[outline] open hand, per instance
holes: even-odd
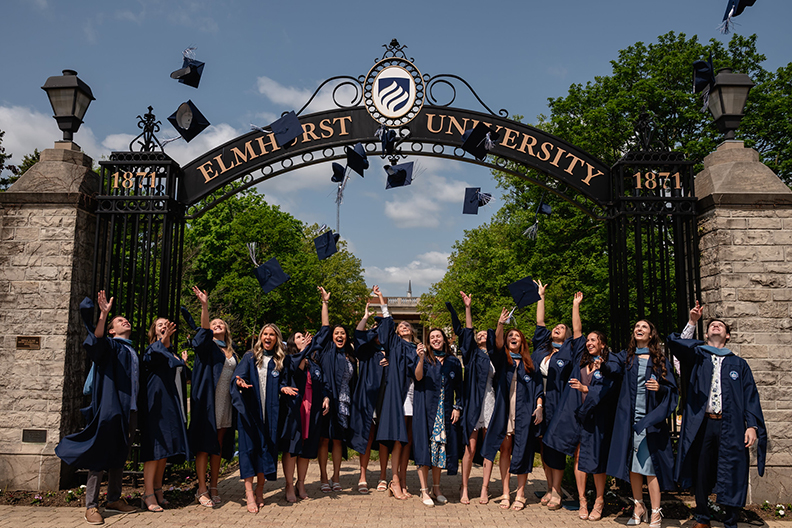
[[[702,317],[703,309],[703,305],[700,305],[699,301],[697,300],[694,307],[690,310],[689,315],[689,323],[694,326],[697,322]]]
[[[99,290],[97,298],[97,302],[99,306],[101,312],[105,314],[105,315],[109,313],[112,307],[113,302],[114,298],[112,296],[108,301],[104,290]]]
[[[299,392],[296,388],[287,386],[280,388],[281,392],[285,395],[292,396],[296,396],[300,393]]]
[[[460,294],[462,298],[463,302],[463,303],[466,308],[471,306],[471,296],[460,290]]]
[[[208,301],[208,295],[207,291],[201,291],[197,286],[193,286],[193,289],[192,287],[194,293],[198,299],[202,306],[207,305]]]
[[[545,296],[545,292],[546,288],[549,285],[541,283],[541,280],[534,280],[534,282],[537,286],[540,299],[544,300]]]
[[[532,414],[534,418],[534,425],[536,425],[540,424],[543,420],[543,407],[538,407],[538,405]]]
[[[246,389],[252,388],[252,385],[247,383],[246,381],[239,376],[236,376],[236,383],[238,387]]]
[[[589,390],[588,387],[581,383],[578,379],[574,378],[570,378],[569,381],[569,386],[574,389],[578,390],[583,393],[588,393]]]
[[[319,286],[318,289],[320,293],[321,299],[324,302],[328,302],[330,298],[330,293],[325,290],[322,286]]]

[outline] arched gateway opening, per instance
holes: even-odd
[[[156,314],[176,321],[181,287],[182,249],[185,222],[209,212],[217,204],[243,189],[313,164],[346,158],[345,149],[361,142],[369,155],[385,155],[375,133],[381,126],[396,131],[398,146],[389,158],[429,156],[457,160],[519,176],[569,201],[587,214],[607,224],[609,269],[611,338],[615,348],[620,347],[635,317],[650,317],[665,334],[685,323],[688,305],[700,294],[692,165],[677,153],[651,150],[651,133],[644,122],[638,128],[639,143],[612,168],[558,137],[508,118],[506,110],[492,111],[461,76],[421,74],[394,39],[368,73],[357,77],[341,76],[326,80],[297,113],[304,131],[287,145],[279,146],[270,131],[252,131],[206,153],[182,167],[164,153],[154,134],[160,126],[151,112],[139,118],[143,133],[131,143],[129,152],[115,152],[101,164],[102,190],[98,197],[93,292],[102,287],[114,292],[118,309],[138,320],[148,321]],[[484,160],[470,158],[462,149],[462,133],[483,122],[500,134]],[[301,114],[321,90],[332,90],[335,109],[305,115]],[[484,112],[452,107],[459,89],[467,89],[480,102]],[[400,103],[388,105],[379,89],[386,80],[404,93]],[[447,101],[439,101],[434,92],[451,93]],[[341,93],[355,93],[350,101],[338,101]]]

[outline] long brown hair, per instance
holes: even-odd
[[[215,318],[209,323],[211,328],[211,322],[218,321],[222,322],[225,328],[222,341],[225,341],[226,347],[221,349],[227,354],[234,354],[233,341],[229,325],[225,320],[219,318]]]
[[[531,358],[529,346],[523,333],[518,328],[512,328],[507,331],[504,340],[504,351],[507,357],[507,361],[509,365],[513,365],[514,361],[511,356],[506,343],[508,343],[508,338],[511,333],[515,332],[521,337],[520,355],[526,372],[534,372],[534,365]]]
[[[609,350],[606,339],[605,334],[599,331],[595,330],[588,334],[595,334],[600,342],[603,346],[603,348],[599,355],[602,359],[603,362],[607,361]],[[587,348],[584,347],[583,354],[582,352],[580,367],[584,367],[594,362],[594,356],[591,355]]]
[[[665,378],[667,374],[666,365],[666,358],[662,348],[658,331],[653,323],[645,319],[641,319],[634,324],[642,321],[648,324],[650,328],[650,334],[649,341],[647,345],[653,365],[652,368],[656,374],[661,374],[662,378]],[[635,339],[634,326],[627,350],[626,362],[628,369],[631,365],[638,347]]]
[[[431,364],[435,364],[437,359],[431,346],[429,340],[429,336],[435,331],[439,331],[443,338],[443,347],[442,347],[445,352],[446,357],[455,355],[450,345],[448,338],[443,329],[436,327],[435,328],[431,328],[427,334],[426,341],[424,344],[427,352],[427,358]]]
[[[264,348],[261,337],[263,333],[266,329],[271,328],[276,335],[276,345],[272,357],[275,364],[276,371],[281,371],[283,366],[283,362],[286,354],[280,329],[273,323],[268,323],[263,326],[258,334],[258,338],[255,343],[253,349],[253,353],[256,366],[259,367],[263,364],[264,355]]]
[[[157,322],[162,319],[168,321],[168,319],[163,317],[156,317],[152,323],[148,331],[148,338],[149,346],[157,340],[156,327]]]

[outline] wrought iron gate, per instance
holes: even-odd
[[[143,131],[130,145],[130,152],[113,152],[107,161],[100,161],[102,189],[97,197],[97,226],[93,270],[93,292],[102,289],[115,298],[113,313],[125,315],[132,322],[133,333],[131,338],[137,350],[143,351],[148,344],[146,334],[153,317],[165,317],[176,322],[181,284],[182,250],[184,231],[184,206],[176,200],[179,165],[162,151],[161,146],[154,135],[160,128],[149,106],[149,111],[144,117],[138,116],[139,126]],[[139,151],[133,151],[136,141]]]

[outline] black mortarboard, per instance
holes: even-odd
[[[539,301],[540,297],[538,291],[538,287],[530,275],[526,277],[508,285],[509,291],[515,303],[518,308],[523,308]]]
[[[186,306],[182,305],[180,309],[182,316],[185,320],[189,328],[194,331],[197,330],[198,327],[189,311]]]
[[[337,245],[340,235],[331,231],[333,230],[328,230],[323,233],[314,239],[314,242],[319,260],[323,260],[331,256],[337,252]]]
[[[481,121],[472,129],[466,130],[462,137],[463,140],[462,149],[471,154],[477,159],[482,160],[486,158],[489,150],[493,147],[495,142],[499,139],[500,135]]]
[[[396,140],[398,136],[396,131],[391,129],[383,128],[380,134],[382,145],[382,149],[384,154],[388,155],[392,155],[395,150]]]
[[[387,178],[386,189],[410,185],[412,180],[414,161],[401,164],[393,165],[385,165],[384,168],[388,176]]]
[[[452,329],[457,336],[461,335],[462,331],[462,325],[457,313],[450,302],[445,302],[446,307],[450,313],[452,325]]]
[[[552,214],[552,209],[551,205],[545,203],[541,203],[539,208],[539,212],[548,216]]]
[[[333,174],[330,181],[337,183],[341,183],[344,179],[346,171],[346,168],[339,163],[333,162],[332,167]]]
[[[746,7],[753,6],[756,0],[728,0],[727,8],[720,28],[721,32],[728,33],[731,25],[733,25],[732,18],[740,15]]]
[[[196,88],[198,88],[204,67],[204,62],[199,61],[186,57],[184,57],[182,68],[175,71],[170,74],[171,78],[176,79],[181,83]]]
[[[482,193],[480,187],[475,187],[471,188],[466,188],[463,209],[463,214],[478,214],[478,209],[488,203],[492,198],[490,194],[486,193]]]
[[[369,168],[369,164],[365,150],[362,143],[356,143],[353,148],[346,147],[347,161],[347,166],[363,177],[364,175],[364,171]]]
[[[273,257],[268,261],[256,268],[255,273],[256,276],[264,293],[268,293],[272,291],[276,288],[290,279],[289,275],[285,273],[277,260]]]
[[[524,231],[523,235],[528,237],[533,240],[536,240],[537,235],[539,226],[539,222],[538,218],[539,212],[548,216],[552,214],[552,207],[548,204],[544,202],[546,191],[544,191],[540,198],[539,204],[536,210],[534,224],[528,228]]]
[[[168,121],[173,125],[185,141],[189,142],[211,124],[208,121],[192,102],[193,101],[189,100],[181,104],[176,111],[172,115],[168,117]]]
[[[279,147],[283,147],[303,133],[303,129],[301,124],[294,111],[292,111],[285,114],[280,118],[272,123],[270,126],[276,142]]]
[[[711,54],[708,61],[701,60],[693,62],[694,76],[694,94],[702,91],[709,86],[715,85],[715,74]]]

